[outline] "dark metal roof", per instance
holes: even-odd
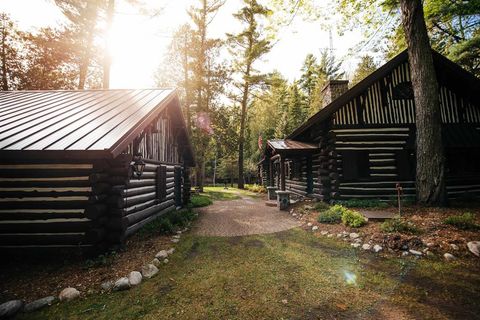
[[[288,138],[293,139],[297,138],[314,124],[321,122],[327,119],[334,113],[355,97],[362,93],[370,86],[380,79],[384,77],[396,67],[408,60],[408,51],[404,50],[392,59],[340,96],[311,117],[304,123],[290,134]],[[480,80],[472,74],[436,51],[432,50],[433,59],[437,75],[438,80],[444,84],[454,87],[461,94],[466,98],[470,99],[471,103],[480,103],[480,95],[478,95],[478,88],[480,85]]]
[[[316,150],[320,148],[315,144],[302,142],[288,139],[273,139],[267,141],[268,145],[272,147],[273,149],[277,151],[288,150]]]
[[[34,151],[39,150],[48,151],[97,152],[108,153],[114,157],[124,151],[127,145],[171,102],[178,99],[174,89],[142,89],[140,90],[99,90],[65,91],[14,91],[0,92],[0,148],[1,152],[14,151]]]

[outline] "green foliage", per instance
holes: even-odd
[[[322,201],[316,202],[314,206],[315,210],[320,211],[324,211],[329,209],[330,207],[331,206],[327,203]]]
[[[213,203],[211,199],[207,196],[205,195],[193,194],[191,197],[191,199],[189,205],[190,208],[194,208],[207,206],[212,204]]]
[[[372,73],[377,70],[378,66],[373,59],[373,57],[368,55],[361,56],[361,60],[356,69],[352,80],[352,86],[356,84],[365,78]]]
[[[339,205],[334,205],[327,210],[320,212],[320,213],[317,219],[319,223],[326,223],[330,224],[339,223],[342,219],[343,212],[347,209]]]
[[[453,226],[459,229],[466,230],[476,230],[480,229],[480,225],[477,224],[475,220],[475,215],[467,212],[461,215],[450,216],[445,219],[444,222],[445,224]]]
[[[264,186],[255,184],[251,185],[247,184],[246,186],[245,184],[245,188],[250,191],[258,193],[266,193],[266,188]]]
[[[366,199],[352,199],[348,200],[344,200],[338,201],[336,203],[340,204],[346,207],[363,208],[388,208],[390,205],[386,202],[378,200]]]
[[[196,218],[196,214],[189,208],[185,209],[175,210],[168,212],[147,224],[139,230],[138,235],[141,237],[145,237],[160,234],[172,234],[176,230],[183,228],[191,221],[192,221]]]
[[[393,218],[395,219],[391,219],[387,220],[381,224],[380,228],[383,232],[392,233],[397,232],[401,233],[418,234],[419,230],[413,223],[400,218]]]
[[[344,209],[342,213],[342,218],[341,216],[342,223],[348,226],[356,228],[363,226],[366,222],[365,217],[364,219],[363,215],[356,211],[350,210],[343,207]]]

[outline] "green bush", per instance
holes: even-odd
[[[386,208],[390,206],[387,202],[378,200],[366,199],[352,199],[348,200],[345,200],[337,201],[337,203],[342,205],[346,207],[363,208]]]
[[[207,196],[194,194],[194,195],[191,196],[190,202],[188,206],[190,207],[188,208],[194,208],[207,206],[212,204],[213,203],[211,199],[208,197]]]
[[[345,208],[339,205],[334,205],[327,210],[320,212],[320,213],[317,220],[321,223],[326,223],[330,224],[339,223],[341,220],[343,211]]]
[[[419,233],[419,229],[411,222],[409,222],[399,218],[395,218],[393,219],[387,220],[381,224],[380,228],[383,232],[392,233],[396,232],[403,233],[417,234]]]
[[[181,210],[173,210],[161,216],[145,225],[139,232],[139,236],[148,236],[158,234],[172,234],[176,230],[185,227],[188,223],[190,221],[194,220],[196,216],[192,210],[188,209],[183,209]]]
[[[320,211],[324,211],[330,209],[330,205],[328,203],[321,201],[316,203],[315,204],[314,206],[315,210],[316,210],[320,212]]]
[[[255,184],[251,185],[247,184],[246,186],[245,184],[245,188],[250,191],[257,193],[266,193],[266,188],[263,186]]]
[[[451,216],[447,217],[444,221],[445,224],[451,225],[459,229],[466,230],[473,230],[480,229],[480,227],[475,221],[475,215],[471,213],[465,213],[461,215]]]
[[[363,215],[356,211],[351,210],[344,208],[341,219],[344,225],[356,228],[363,226],[366,222],[366,221]]]

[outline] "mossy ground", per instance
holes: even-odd
[[[169,263],[161,267],[157,276],[128,291],[105,294],[93,294],[81,300],[58,304],[37,313],[22,315],[22,319],[188,319],[344,319],[370,318],[381,316],[389,308],[415,318],[447,319],[452,318],[474,318],[480,314],[479,298],[480,275],[468,266],[459,263],[448,264],[442,261],[376,257],[372,254],[360,252],[335,239],[320,238],[299,228],[275,234],[228,238],[187,235],[183,237]]]

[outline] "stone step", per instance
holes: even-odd
[[[277,201],[275,200],[269,200],[265,202],[265,205],[271,207],[277,207]]]

